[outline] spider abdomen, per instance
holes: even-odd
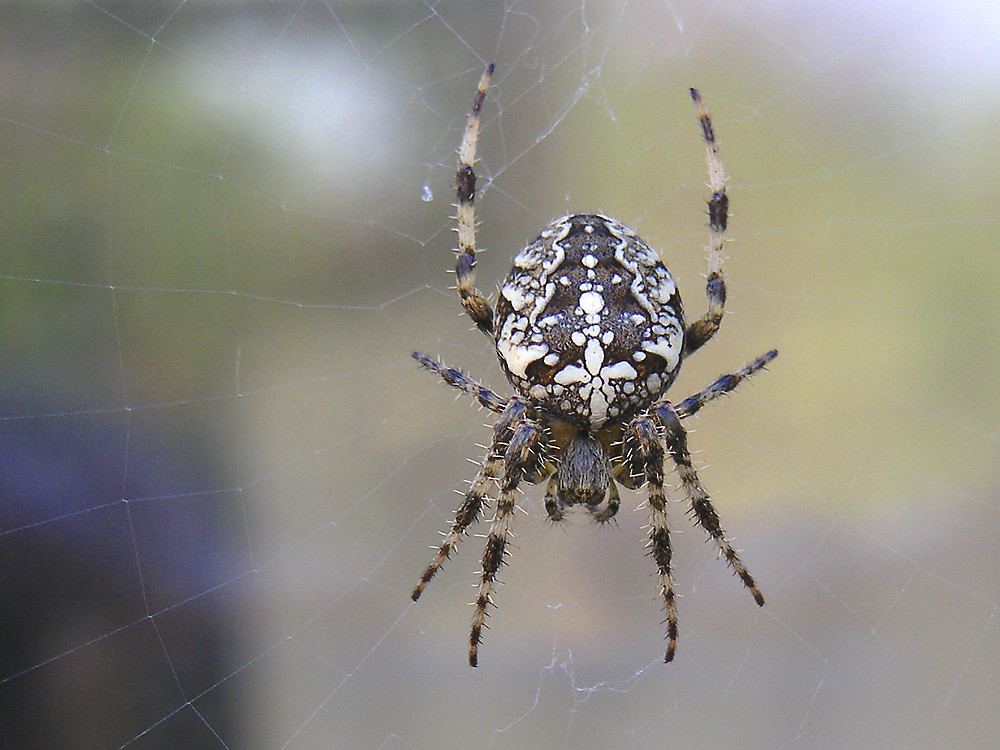
[[[494,320],[497,354],[509,381],[528,399],[568,421],[594,431],[609,420],[623,420],[655,402],[672,382],[679,369],[683,347],[684,325],[681,301],[673,280],[656,253],[629,228],[603,215],[571,215],[559,219],[543,229],[539,237],[515,257],[512,269],[500,289]]]

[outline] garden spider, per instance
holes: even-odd
[[[693,515],[760,606],[765,599],[721,528],[719,517],[693,465],[682,421],[766,366],[778,354],[774,349],[676,405],[662,398],[678,374],[683,358],[701,348],[720,328],[726,293],[722,265],[728,210],[725,178],[709,117],[697,89],[690,90],[705,142],[711,197],[708,203],[709,231],[708,313],[686,326],[676,284],[654,251],[629,229],[613,219],[597,214],[568,215],[555,221],[514,258],[512,269],[500,288],[495,311],[475,285],[475,154],[482,106],[494,69],[491,63],[481,77],[458,154],[456,277],[460,302],[480,330],[492,339],[502,368],[517,394],[505,399],[463,373],[416,351],[412,355],[425,367],[499,416],[488,451],[444,540],[411,595],[415,602],[470,526],[480,518],[494,482],[500,489],[486,541],[470,636],[469,664],[477,667],[481,633],[500,567],[504,563],[518,486],[523,481],[536,484],[548,478],[545,506],[549,520],[561,521],[568,506],[582,505],[597,523],[607,523],[619,509],[618,483],[630,489],[648,486],[649,549],[656,566],[667,625],[665,662],[674,658],[678,633],[664,477],[665,456],[670,455]]]

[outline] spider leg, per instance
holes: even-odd
[[[733,373],[722,375],[711,385],[681,402],[674,409],[679,419],[684,419],[694,414],[709,402],[732,391],[743,381],[762,369],[778,355],[777,350],[771,350]]]
[[[684,356],[697,350],[713,337],[720,325],[723,317],[726,298],[726,287],[723,274],[723,254],[728,216],[728,198],[725,184],[726,178],[718,150],[710,118],[698,91],[691,87],[690,92],[701,126],[706,149],[706,158],[711,196],[708,202],[709,228],[709,271],[706,282],[706,293],[708,304],[708,311],[704,316],[688,326],[685,333]]]
[[[645,415],[636,418],[628,427],[628,450],[634,452],[643,469],[645,481],[648,488],[650,519],[648,548],[657,568],[666,617],[668,646],[663,660],[670,663],[675,655],[678,633],[678,624],[671,566],[672,553],[667,512],[667,500],[664,488],[664,448],[652,417]]]
[[[483,506],[488,498],[488,485],[496,477],[500,467],[500,457],[495,451],[491,450],[465,496],[464,501],[457,510],[451,527],[440,547],[411,594],[411,599],[416,602],[427,585],[458,545],[469,526],[478,520]]]
[[[507,401],[462,371],[457,369],[448,367],[420,352],[413,352],[412,356],[425,368],[437,374],[448,384],[456,388],[477,400],[481,405],[498,414],[502,413],[507,405]]]
[[[482,561],[482,576],[476,601],[470,636],[469,665],[475,668],[478,664],[478,648],[481,641],[481,634],[488,607],[494,604],[492,597],[498,571],[505,560],[506,549],[510,533],[510,525],[515,507],[515,493],[527,469],[537,463],[544,438],[542,427],[534,420],[525,418],[517,424],[507,445],[503,459],[503,474],[500,494],[487,538]]]
[[[474,170],[476,147],[480,123],[480,111],[495,67],[491,63],[485,70],[479,83],[458,154],[457,185],[457,209],[456,216],[458,239],[458,247],[456,251],[456,274],[458,295],[466,311],[481,331],[491,336],[494,312],[489,303],[475,285],[476,248],[475,235],[475,212],[474,205],[476,176]]]
[[[510,430],[512,421],[520,418],[527,406],[519,400],[511,400],[504,410],[504,414],[495,427],[491,445],[483,465],[475,477],[462,503],[458,509],[451,527],[434,558],[428,566],[411,595],[412,601],[417,601],[427,585],[458,545],[468,528],[479,519],[483,506],[488,500],[488,490],[490,483],[498,477],[503,467],[503,446],[510,438]]]
[[[763,606],[764,599],[753,578],[742,562],[722,530],[719,517],[712,504],[710,498],[694,468],[687,445],[686,432],[681,424],[679,415],[675,409],[668,401],[654,408],[653,414],[664,429],[665,442],[678,472],[684,491],[691,503],[691,508],[695,518],[710,536],[721,554],[750,591],[759,606]]]

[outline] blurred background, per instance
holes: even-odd
[[[0,5],[0,737],[3,748],[982,747],[996,741],[1000,658],[1000,324],[997,190],[1000,186],[1000,12],[992,2],[672,2],[175,2],[13,2]],[[690,446],[722,520],[768,600],[760,610],[676,502],[672,508],[680,624],[678,658],[664,666],[664,630],[638,493],[625,493],[617,525],[599,529],[575,514],[564,529],[546,523],[541,488],[527,488],[477,671],[466,666],[468,628],[483,540],[470,536],[415,605],[408,598],[489,439],[489,416],[415,365],[409,352],[421,349],[509,394],[491,347],[464,316],[451,285],[454,158],[476,83],[487,61],[498,67],[484,106],[479,155],[479,287],[491,292],[520,248],[562,213],[599,210],[620,218],[663,254],[694,318],[704,310],[706,175],[702,142],[686,88],[702,89],[730,179],[729,301],[720,335],[686,364],[670,395],[677,401],[774,346],[782,353],[769,370],[691,420]]]

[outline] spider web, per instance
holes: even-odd
[[[998,689],[1000,336],[997,187],[1000,16],[991,4],[672,2],[317,2],[113,2],[6,4],[0,10],[0,127],[3,131],[0,536],[0,743],[5,747],[171,748],[680,747],[985,747],[1000,729],[990,698]],[[481,454],[488,416],[417,368],[408,354],[417,347],[508,393],[487,340],[471,329],[450,287],[455,154],[475,85],[486,61],[498,63],[480,138],[479,287],[491,290],[517,249],[564,211],[603,210],[632,226],[664,256],[694,316],[703,310],[705,157],[686,88],[699,85],[712,115],[730,180],[729,305],[720,335],[687,363],[671,394],[679,399],[774,346],[782,352],[769,371],[693,419],[690,443],[718,511],[769,602],[759,610],[675,504],[672,509],[681,634],[676,661],[663,666],[664,631],[636,493],[625,493],[617,527],[598,528],[575,516],[564,530],[546,524],[540,488],[527,489],[478,670],[466,667],[469,607],[483,540],[468,538],[416,605],[408,597]]]

